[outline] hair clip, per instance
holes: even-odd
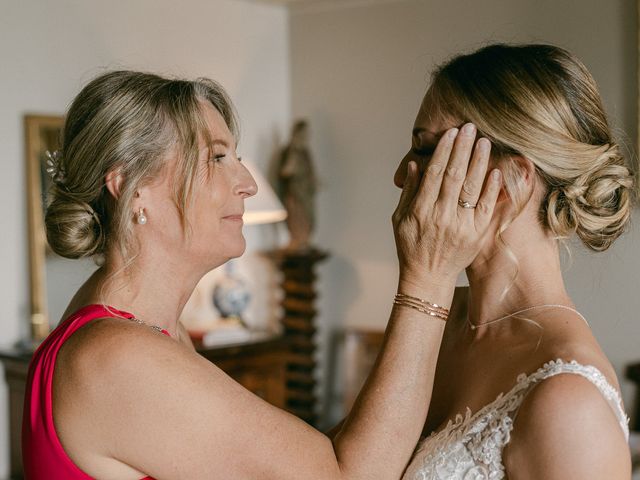
[[[46,171],[51,177],[54,183],[61,185],[65,184],[66,177],[64,169],[61,162],[62,156],[61,152],[57,150],[52,152],[47,150],[45,153],[47,157],[46,164]]]

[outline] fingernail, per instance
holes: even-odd
[[[412,165],[415,162],[411,161],[409,163],[408,161],[406,175],[408,178],[411,175],[412,171]]]
[[[478,148],[481,152],[485,152],[489,150],[490,146],[491,145],[489,140],[483,137],[484,138],[479,139],[477,143]]]
[[[451,139],[455,138],[457,135],[459,131],[459,129],[457,128],[451,128],[447,133],[448,137]]]
[[[498,180],[499,180],[501,175],[501,171],[498,169],[494,169],[492,173],[492,178],[497,181]]]
[[[475,133],[475,125],[472,124],[472,123],[468,123],[464,125],[462,129],[463,134],[467,135],[471,135]]]

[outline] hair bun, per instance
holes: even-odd
[[[625,231],[630,215],[634,177],[626,166],[617,145],[605,145],[594,164],[600,166],[576,178],[572,184],[559,187],[552,187],[548,197],[547,219],[552,230],[560,237],[568,237],[570,233],[575,232],[586,246],[595,251],[604,251]]]
[[[79,201],[58,188],[54,188],[54,197],[47,209],[45,219],[47,241],[55,253],[63,257],[73,259],[92,256],[103,252],[105,241],[105,235],[99,217],[93,208],[85,202]]]

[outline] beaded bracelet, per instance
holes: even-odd
[[[404,294],[400,293],[395,295],[393,304],[408,307],[423,313],[440,319],[444,321],[448,320],[449,310],[441,306],[429,302],[419,298]]]

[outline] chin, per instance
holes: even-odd
[[[246,241],[243,236],[240,242],[239,240],[236,244],[233,245],[229,252],[229,258],[236,258],[241,256],[245,253],[246,249]]]

